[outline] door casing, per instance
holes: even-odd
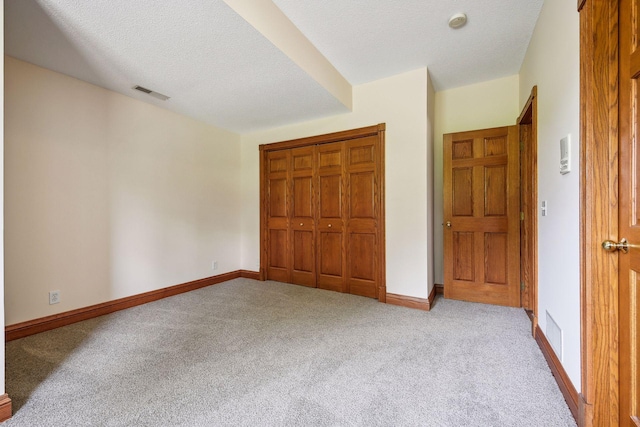
[[[534,337],[538,321],[538,226],[537,205],[538,201],[537,156],[537,86],[534,86],[517,122],[520,127],[521,149],[521,166],[520,184],[522,217],[521,222],[521,271],[522,293],[521,297],[522,305],[532,320],[532,333]]]

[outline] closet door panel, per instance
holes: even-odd
[[[343,143],[320,144],[317,149],[318,169],[317,175],[318,189],[318,206],[317,223],[318,237],[317,246],[318,250],[317,261],[319,268],[317,278],[317,286],[320,288],[344,292],[345,288],[344,276],[345,272],[344,233],[344,183],[343,172],[345,152]]]
[[[293,283],[311,287],[316,287],[315,248],[315,195],[314,177],[315,171],[314,160],[315,146],[291,149],[290,179],[291,185],[291,195],[290,248],[290,263],[292,267],[291,278]]]
[[[379,260],[377,259],[378,247],[377,231],[379,214],[380,198],[377,172],[379,168],[380,156],[376,137],[366,137],[347,141],[346,146],[347,153],[346,174],[348,207],[346,232],[347,236],[346,249],[348,263],[346,277],[347,287],[350,293],[374,298],[378,296]]]
[[[291,282],[289,231],[289,175],[290,152],[285,151],[268,152],[266,165],[267,171],[266,185],[267,197],[267,244],[268,250],[266,270],[266,278],[284,282]]]

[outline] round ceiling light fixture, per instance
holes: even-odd
[[[467,20],[467,18],[466,14],[462,13],[456,13],[458,14],[454,14],[449,20],[448,23],[449,27],[453,29],[457,29],[462,27],[466,24]]]

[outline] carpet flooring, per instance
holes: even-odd
[[[576,426],[540,350],[530,334],[530,322],[523,310],[440,299],[429,312],[382,304],[372,299],[279,283],[238,279],[7,343],[6,348],[6,389],[14,404],[14,417],[1,426],[462,426]]]

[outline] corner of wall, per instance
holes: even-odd
[[[428,275],[428,295],[430,295],[434,286],[435,279],[434,236],[434,231],[435,227],[434,220],[434,153],[435,149],[434,145],[435,106],[435,91],[428,68],[427,68],[427,162],[427,224],[427,234],[428,238],[427,245]]]
[[[0,277],[0,331],[4,331],[5,326],[4,275],[4,220],[3,216],[4,208],[4,161],[3,157],[4,149],[4,101],[0,107],[0,239]],[[2,30],[0,33],[0,50],[3,60],[0,64],[0,74],[4,82],[4,0],[0,0],[0,27]],[[3,333],[2,345],[0,347],[0,395],[5,393],[5,339]],[[0,86],[0,98],[4,100],[4,84]]]

